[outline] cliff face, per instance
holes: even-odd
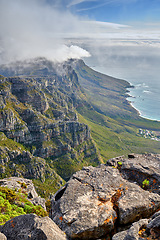
[[[75,110],[77,106],[85,104],[85,96],[78,82],[78,78],[76,72],[72,69],[71,64],[55,65],[48,61],[43,59],[39,59],[34,62],[26,64],[0,67],[0,73],[4,73],[6,77],[1,76],[0,79],[0,131],[4,133],[5,141],[12,140],[22,145],[26,149],[13,154],[11,149],[7,145],[7,151],[3,146],[1,141],[1,171],[5,176],[6,168],[8,171],[7,176],[21,176],[38,179],[44,182],[47,176],[45,173],[41,174],[42,169],[50,172],[54,169],[65,179],[69,178],[73,172],[79,169],[84,165],[93,164],[95,165],[99,163],[98,153],[90,136],[90,131],[87,125],[78,122],[78,118]],[[25,165],[25,171],[19,171],[18,165],[16,165],[16,172],[8,169],[8,161],[16,164]],[[34,165],[40,166],[38,168],[33,170]],[[32,172],[29,172],[30,165],[32,165]],[[11,74],[22,75],[10,77]],[[6,157],[6,162],[3,158],[4,154]],[[50,167],[50,171],[45,169]],[[14,151],[17,151],[15,147]]]

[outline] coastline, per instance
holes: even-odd
[[[148,84],[144,82],[141,83],[140,81],[135,83],[126,78],[120,77],[114,77],[112,73],[112,75],[107,75],[106,71],[102,68],[88,65],[83,61],[84,64],[83,67],[85,70],[89,77],[92,75],[92,79],[86,79],[88,83],[87,84],[85,78],[84,73],[80,73],[81,77],[83,77],[83,81],[81,81],[82,86],[87,89],[87,92],[95,92],[95,90],[96,88],[96,90],[101,88],[101,94],[103,90],[103,96],[105,95],[104,90],[106,87],[106,91],[111,91],[109,92],[113,94],[113,96],[112,100],[115,96],[115,92],[111,90],[113,90],[114,87],[117,83],[114,85],[114,81],[120,81],[121,85],[118,90],[116,88],[116,91],[120,93],[121,97],[125,97],[125,100],[123,103],[123,107],[122,105],[120,110],[120,107],[121,99],[119,99],[119,103],[117,102],[111,102],[111,98],[107,98],[107,93],[105,98],[102,99],[102,94],[100,95],[101,99],[99,98],[100,101],[106,104],[109,104],[107,109],[106,109],[104,104],[102,110],[99,105],[97,105],[98,109],[105,114],[106,114],[113,118],[117,116],[124,117],[124,115],[128,116],[130,111],[130,117],[137,118],[142,118],[145,120],[155,121],[159,123],[160,121],[159,116],[158,116],[152,117],[152,112],[153,112],[153,116],[154,116],[154,111],[149,111],[144,111],[148,109],[152,109],[151,107],[149,108],[144,100],[144,98],[148,100],[149,100],[148,96],[143,95],[143,93],[147,94],[151,91],[146,91],[146,87],[148,87]],[[110,107],[111,104],[116,107],[117,109],[119,108],[118,112],[117,110],[113,108],[111,109]],[[122,84],[125,89],[125,96],[123,90],[121,92],[121,88]],[[105,82],[109,83],[109,87],[108,87],[107,87]],[[95,84],[95,89],[90,89],[94,86],[92,85]],[[112,82],[108,82],[109,78],[113,81]],[[101,80],[96,81],[100,76]],[[124,103],[127,102],[128,106]],[[92,98],[93,96],[94,95],[89,96]],[[94,97],[93,101],[94,103],[95,99]],[[94,74],[91,73],[93,70]],[[90,69],[88,72],[88,68]],[[113,88],[110,87],[111,86],[113,86]],[[158,112],[156,110],[155,113]]]
[[[135,109],[140,117],[144,118],[144,119],[153,121],[160,122],[160,120],[152,118],[153,117],[148,117],[144,115],[143,114],[140,109],[137,108],[134,104],[134,102],[130,101],[129,98],[136,99],[136,97],[131,95],[130,92],[130,90],[129,90],[130,88],[127,88],[127,90],[128,92],[129,91],[128,93],[127,91],[127,96],[128,95],[126,99],[131,106],[131,107]],[[132,89],[135,89],[135,86],[129,82],[131,85]]]

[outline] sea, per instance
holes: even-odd
[[[129,88],[129,96],[127,99],[131,104],[135,108],[139,111],[139,114],[143,117],[148,119],[160,121],[160,42],[157,40],[133,40],[131,41],[117,40],[112,44],[110,41],[109,43],[104,40],[99,41],[96,45],[95,41],[93,46],[91,43],[93,42],[86,43],[84,47],[90,52],[91,56],[84,59],[85,63],[92,68],[97,71],[114,77],[128,81],[135,88]]]

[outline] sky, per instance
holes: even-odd
[[[115,38],[134,39],[160,39],[160,0],[0,0],[0,63],[10,62],[16,60],[20,60],[28,58],[33,58],[39,56],[43,56],[55,61],[64,61],[70,58],[76,58],[89,57],[90,53],[86,49],[79,45],[74,43],[69,45],[65,40],[67,38],[79,38],[83,39],[87,38],[94,39],[100,38],[109,39]]]
[[[160,0],[59,0],[57,6],[62,7],[60,8],[66,9],[77,15],[84,17],[86,17],[86,16],[90,19],[98,21],[109,22],[114,22],[123,24],[127,24],[131,22],[133,22],[131,23],[143,21],[141,22],[155,22],[160,21]],[[52,0],[48,0],[49,4],[53,4],[57,1]]]

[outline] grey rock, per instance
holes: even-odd
[[[41,205],[46,211],[45,200],[45,199],[38,196],[37,192],[36,191],[33,183],[32,180],[21,178],[15,177],[12,177],[8,178],[0,179],[0,186],[5,187],[7,187],[11,189],[17,189],[17,192],[20,189],[26,193],[28,194],[28,199],[35,205]]]
[[[122,177],[118,169],[103,165],[98,166],[100,167],[87,167],[76,173],[72,177],[64,187],[54,195],[52,202],[52,218],[69,237],[77,239],[96,239],[101,237],[106,234],[110,233],[114,228],[118,218],[120,224],[126,224],[131,223],[142,218],[150,217],[160,206],[160,195],[146,191],[141,188],[134,183],[129,182]]]
[[[137,222],[133,223],[131,227],[128,230],[124,231],[118,233],[113,236],[112,240],[138,240],[143,239],[139,236],[139,232],[142,227],[146,227],[148,223],[148,219],[142,219]],[[148,238],[143,238],[146,239]]]
[[[37,216],[34,214],[25,214],[27,215],[22,215],[14,218],[5,223],[3,227],[2,228],[2,232],[7,238],[7,240],[30,240],[28,239],[35,240],[67,240],[66,236],[52,220],[48,217],[41,218]]]
[[[146,178],[149,182],[149,186],[148,184],[145,188],[145,190],[153,191],[152,192],[160,194],[160,154],[129,154],[128,159],[124,157],[119,157],[111,159],[107,161],[107,165],[113,166],[117,167],[125,179],[132,182],[136,182],[139,186],[143,187],[143,182]],[[121,165],[118,164],[121,163]]]
[[[154,237],[154,239],[160,239],[160,211],[156,213],[151,217],[151,220],[150,218],[149,222],[147,226],[146,232]]]

